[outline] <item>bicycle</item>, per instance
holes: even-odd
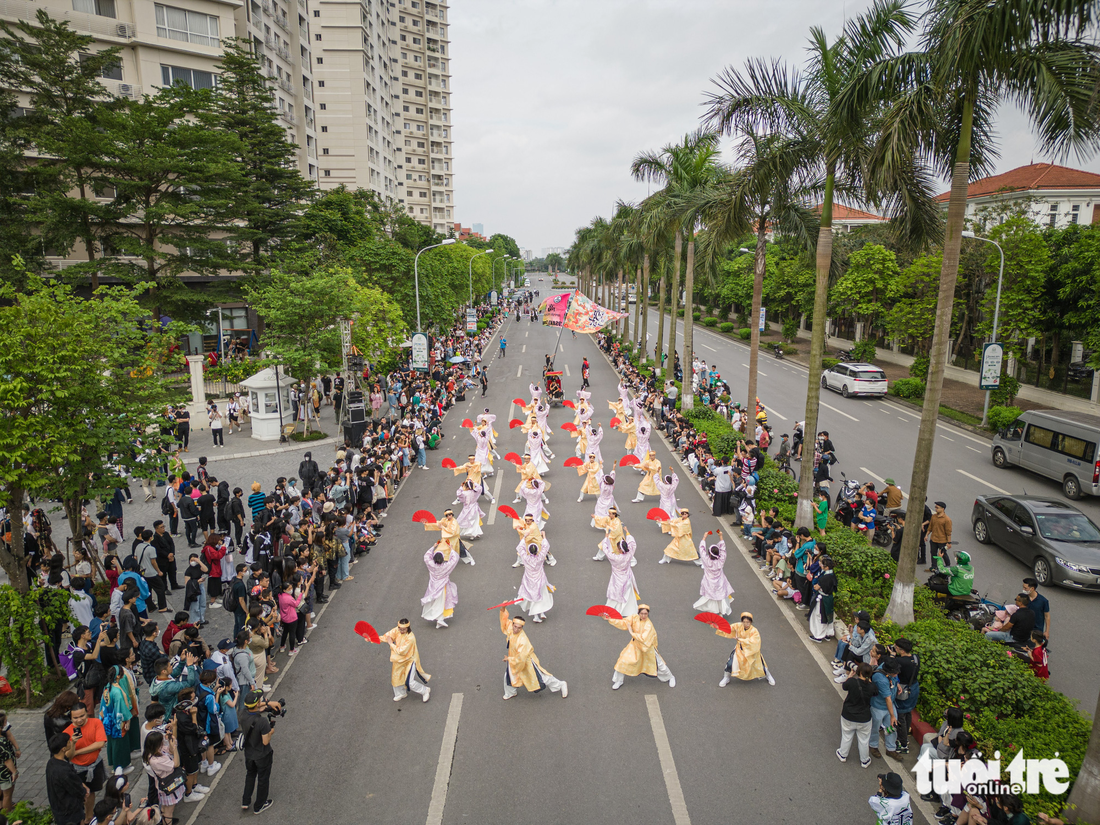
[[[775,458],[775,462],[779,471],[784,473],[794,480],[796,478],[796,474],[791,465],[790,453],[787,453]]]

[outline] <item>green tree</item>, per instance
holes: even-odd
[[[1100,58],[1093,37],[1098,5],[1087,0],[1003,0],[994,4],[979,0],[931,0],[925,11],[919,50],[882,60],[847,89],[843,108],[850,112],[881,104],[888,107],[879,128],[874,164],[889,169],[910,161],[915,150],[932,159],[938,173],[951,176],[943,260],[929,373],[909,492],[913,501],[923,500],[927,491],[951,327],[970,175],[989,167],[996,143],[991,131],[999,103],[1011,99],[1028,114],[1041,151],[1092,153],[1100,139],[1096,89],[1100,86]],[[918,536],[915,530],[903,538],[897,578],[886,614],[902,625],[912,620]]]
[[[912,264],[900,273],[889,295],[892,305],[884,317],[884,323],[888,336],[909,342],[917,354],[928,355],[934,327],[939,275],[942,264],[942,256],[919,256]]]
[[[833,268],[833,204],[835,195],[848,195],[868,203],[888,206],[899,236],[916,246],[938,235],[942,219],[931,193],[932,182],[916,163],[915,152],[905,153],[903,139],[894,165],[868,163],[869,151],[882,103],[865,95],[848,104],[847,91],[884,59],[899,51],[916,24],[904,0],[874,0],[867,12],[847,22],[842,35],[831,43],[822,29],[811,28],[809,58],[804,72],[789,70],[782,62],[753,61],[741,73],[729,67],[715,82],[718,90],[712,94],[705,123],[722,131],[743,130],[770,131],[816,143],[817,165],[824,182],[816,251],[816,269],[812,331],[804,425],[809,436],[816,432],[820,397],[820,378],[825,346],[825,319],[830,278]],[[801,474],[795,525],[812,527],[812,473]]]
[[[885,309],[888,296],[895,291],[895,283],[900,274],[895,254],[878,244],[868,244],[852,255],[847,269],[834,285],[830,293],[831,300],[834,304],[834,313],[853,317],[864,324],[864,335],[869,334],[871,325],[877,321]]]
[[[222,43],[224,52],[219,65],[218,83],[213,92],[209,107],[200,110],[199,120],[217,131],[237,138],[229,148],[237,174],[221,182],[228,190],[227,204],[230,211],[219,221],[229,228],[226,241],[241,247],[241,262],[244,270],[259,270],[269,266],[272,252],[294,235],[302,208],[314,194],[314,185],[300,175],[294,144],[289,142],[285,128],[278,122],[273,91],[247,41],[229,38]]]
[[[65,501],[73,536],[81,535],[77,519],[82,501],[122,485],[116,466],[135,469],[131,447],[135,433],[143,433],[168,396],[162,380],[165,355],[181,329],[150,325],[136,292],[122,287],[100,288],[91,299],[81,297],[67,284],[43,281],[29,274],[26,289],[18,292],[8,286],[0,290],[0,333],[8,345],[0,351],[0,403],[7,414],[0,416],[0,486],[5,504],[17,523],[25,494]],[[10,547],[0,546],[0,561],[11,583],[23,594],[27,583],[22,530],[15,529]],[[107,462],[112,451],[121,457],[112,465]]]
[[[521,259],[521,253],[517,243],[512,237],[501,233],[495,233],[489,239],[489,246],[494,249],[500,251],[517,259]]]
[[[37,157],[8,157],[34,191],[22,206],[34,232],[40,234],[43,246],[58,254],[68,254],[79,239],[89,263],[65,274],[90,277],[93,290],[98,284],[101,243],[105,228],[118,220],[112,204],[96,197],[104,185],[98,173],[106,146],[101,114],[122,104],[120,100],[110,98],[100,80],[119,64],[120,46],[94,51],[95,37],[72,31],[67,22],[54,20],[44,9],[36,11],[36,23],[0,24],[0,87],[23,90],[28,94],[28,108],[21,118],[5,118],[3,131],[13,136],[13,147],[22,153],[33,148]],[[41,269],[41,254],[35,260]]]
[[[555,252],[546,256],[545,261],[545,266],[552,272],[560,272],[565,265],[565,260],[561,255]]]
[[[667,145],[658,152],[644,152],[635,157],[631,167],[632,176],[637,180],[644,180],[662,184],[668,199],[665,212],[676,225],[675,250],[676,265],[672,283],[678,284],[680,248],[686,238],[686,255],[684,297],[684,346],[682,366],[686,378],[690,371],[693,358],[694,260],[699,207],[693,197],[719,177],[719,139],[716,133],[700,129],[686,136],[680,143]],[[673,315],[671,323],[669,358],[670,369],[674,365],[676,320],[675,309],[678,288],[673,291]],[[692,409],[694,399],[691,393],[684,393],[681,399],[681,409]]]

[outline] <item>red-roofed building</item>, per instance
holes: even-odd
[[[1031,217],[1038,223],[1047,226],[1064,226],[1077,223],[1088,224],[1100,222],[1100,174],[1047,163],[1034,163],[972,182],[968,189],[967,217],[972,218],[984,207],[1029,200]],[[936,198],[946,207],[950,193],[944,192]]]
[[[832,225],[834,232],[850,232],[859,227],[874,224],[887,222],[887,218],[868,212],[833,202]],[[823,204],[819,204],[814,207],[814,213],[820,213]]]

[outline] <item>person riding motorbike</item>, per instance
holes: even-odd
[[[962,596],[971,594],[974,578],[974,572],[969,554],[961,550],[956,557],[956,564],[949,567],[944,566],[941,558],[936,558],[937,571],[928,581],[928,587],[935,592],[947,594],[953,596]]]

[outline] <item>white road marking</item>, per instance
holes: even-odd
[[[784,421],[788,421],[788,418],[779,413],[773,409],[774,410],[769,410],[769,415],[773,415]]]
[[[865,467],[858,468],[864,473],[882,484],[886,483],[884,478],[879,476],[871,471]],[[901,490],[903,496],[907,498],[907,493],[903,490]]]
[[[941,437],[949,441],[954,442],[955,439],[949,437],[941,433]]]
[[[452,694],[447,717],[427,819],[427,825],[441,825],[452,768],[457,739],[459,720],[463,699],[463,693]]]
[[[564,364],[564,370],[567,377],[571,377],[569,367],[567,363],[565,366]]]
[[[747,364],[742,363],[742,366],[747,369],[749,369],[749,365]]]
[[[880,412],[882,412],[885,414],[890,415],[890,413],[880,407],[881,408],[878,408]]]
[[[521,353],[525,353],[526,349],[526,345],[524,343],[521,348]]]
[[[1009,495],[1008,491],[998,487],[995,485],[965,471],[961,469],[956,469],[957,472],[965,476],[990,488],[995,491],[1005,495]]]
[[[562,344],[560,345],[559,346],[559,351],[563,353],[564,351],[564,345]]]
[[[520,365],[517,371],[517,378],[521,377],[522,373],[522,365]]]
[[[948,429],[945,425],[937,424],[938,428],[952,433],[953,434],[981,445],[988,446],[990,442],[966,434],[955,429]]]
[[[690,825],[690,820],[682,787],[678,775],[657,697],[653,695],[646,695],[646,704],[653,733],[657,747],[660,764],[670,802],[675,825]]]
[[[757,371],[759,376],[767,377],[767,375],[768,374],[764,373],[758,369]]]
[[[713,352],[717,352],[718,350],[705,344],[701,343],[700,344],[701,346]]]
[[[525,333],[525,338],[529,336],[529,331],[528,331],[526,332]]]
[[[858,423],[860,420],[851,415],[823,402],[820,402],[820,405],[849,419]]]
[[[975,452],[981,453],[982,451],[968,445],[963,445],[967,447],[966,448],[971,450]]]

